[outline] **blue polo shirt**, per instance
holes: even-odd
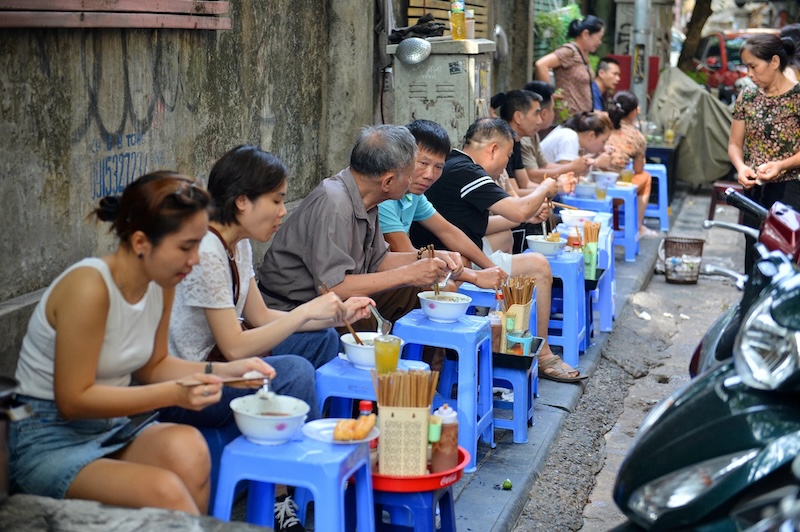
[[[605,98],[599,87],[595,81],[593,80],[591,84],[592,89],[593,103],[593,110],[598,111],[606,111],[606,107]]]
[[[418,195],[407,193],[401,200],[386,200],[378,205],[378,216],[380,229],[383,234],[398,232],[408,233],[412,223],[423,221],[434,215],[436,211],[428,199],[423,195]]]

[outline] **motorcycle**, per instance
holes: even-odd
[[[780,280],[773,275],[765,276],[756,268],[750,278],[727,269],[712,265],[704,265],[702,271],[707,274],[723,275],[735,280],[737,287],[744,292],[740,302],[730,307],[715,321],[701,340],[691,358],[689,369],[690,374],[693,378],[720,361],[730,358],[734,338],[741,325],[741,318],[768,284]],[[726,201],[730,204],[759,218],[761,222],[759,230],[738,224],[708,220],[703,223],[704,228],[718,227],[737,231],[752,237],[771,251],[781,251],[790,257],[795,264],[800,264],[800,214],[778,201],[768,210],[731,188],[725,191]]]
[[[621,467],[614,488],[614,501],[633,523],[652,530],[742,530],[763,518],[759,512],[775,501],[763,496],[774,490],[797,484],[791,473],[792,460],[800,453],[800,296],[800,272],[785,253],[768,250],[762,242],[755,246],[760,259],[754,270],[765,285],[751,300],[740,306],[741,324],[730,345],[733,357],[714,365],[680,388],[652,410],[640,426],[631,449]]]

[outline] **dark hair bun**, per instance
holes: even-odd
[[[502,106],[506,101],[506,97],[505,93],[501,92],[491,97],[490,103],[491,109],[496,109]]]
[[[97,216],[101,221],[110,222],[115,220],[119,212],[120,200],[120,196],[104,196],[99,203],[99,207],[96,211]]]
[[[792,37],[783,36],[781,39],[784,48],[788,57],[790,58],[794,56],[797,48],[797,44]]]

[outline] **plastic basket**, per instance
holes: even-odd
[[[666,282],[676,284],[696,284],[699,277],[704,240],[692,238],[674,237],[667,237],[662,241],[659,251],[659,256],[664,263]]]

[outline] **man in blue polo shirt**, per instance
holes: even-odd
[[[483,288],[497,288],[508,275],[491,261],[482,250],[459,229],[439,214],[423,194],[441,176],[447,155],[450,151],[450,142],[447,132],[437,123],[427,120],[417,120],[405,126],[416,138],[418,150],[416,164],[409,191],[403,198],[396,200],[387,200],[379,204],[379,224],[384,237],[393,252],[417,251],[408,236],[408,232],[413,222],[419,222],[427,229],[437,236],[447,250],[456,251],[481,269],[477,270],[465,268],[458,280],[468,282]]]
[[[559,190],[553,178],[546,178],[532,194],[513,198],[496,183],[505,168],[512,153],[515,134],[507,122],[500,118],[480,118],[467,130],[463,150],[452,150],[446,160],[441,178],[430,184],[425,196],[440,214],[464,233],[476,247],[484,245],[483,237],[494,229],[510,228],[528,220],[539,214],[544,198],[553,196]],[[536,277],[536,289],[537,331],[547,331],[551,308],[552,272],[546,258],[538,253],[511,254],[488,250],[492,261],[511,275]],[[579,382],[583,377],[553,352],[546,340],[539,354],[539,377],[562,382]],[[438,250],[447,248],[442,240],[421,223],[413,223],[410,232],[411,241],[417,245],[432,243]]]

